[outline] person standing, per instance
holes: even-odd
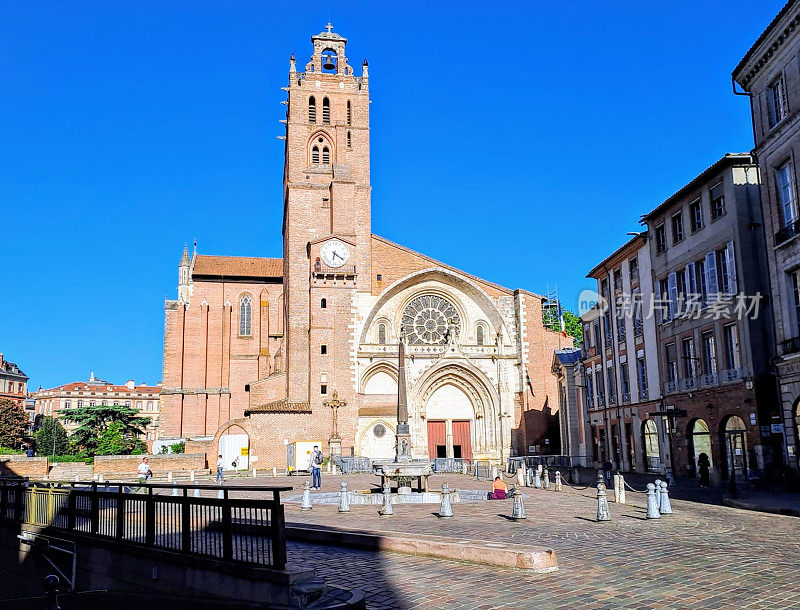
[[[309,457],[309,464],[312,474],[312,485],[311,489],[319,490],[321,486],[321,466],[323,462],[323,456],[317,445],[315,445]]]
[[[698,461],[697,461],[700,478],[700,487],[709,487],[710,481],[710,460],[707,454],[703,452],[698,457]]]
[[[215,481],[219,484],[224,482],[223,469],[224,465],[223,458],[222,454],[219,453],[217,463],[217,472]]]
[[[147,457],[143,457],[137,468],[137,476],[139,480],[140,485],[146,483],[148,479],[152,476],[152,474]]]

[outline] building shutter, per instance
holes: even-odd
[[[705,279],[707,294],[707,302],[716,302],[718,299],[718,286],[716,262],[716,253],[713,250],[705,255]]]
[[[735,261],[734,248],[734,241],[727,242],[725,253],[726,261],[726,269],[728,276],[728,292],[730,295],[734,295],[738,292]]]
[[[671,272],[668,277],[668,286],[669,308],[669,317],[674,318],[677,314],[679,300],[678,295],[676,272]]]
[[[688,263],[686,268],[687,282],[688,285],[687,288],[690,295],[694,295],[698,292],[695,263],[693,262]]]

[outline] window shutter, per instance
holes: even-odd
[[[728,276],[728,290],[730,295],[734,295],[738,292],[735,261],[734,248],[734,241],[727,242],[725,254],[726,258],[726,269]]]
[[[686,270],[687,280],[688,285],[687,288],[689,293],[693,295],[697,293],[698,289],[697,285],[696,270],[694,261],[687,264]]]
[[[674,318],[677,314],[678,306],[678,294],[676,272],[671,272],[668,277],[669,312],[670,318]]]
[[[713,250],[705,255],[705,278],[708,302],[716,302],[718,299],[718,284],[716,262],[716,255]]]

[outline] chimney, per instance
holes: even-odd
[[[90,378],[89,381],[94,383],[95,379],[93,370],[90,374]]]
[[[126,382],[126,386],[129,390],[133,390],[135,388],[135,384],[134,380],[131,379]]]
[[[3,369],[4,367],[4,360],[3,353],[0,353],[0,369]]]

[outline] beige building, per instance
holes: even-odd
[[[264,466],[286,466],[287,445],[296,441],[319,441],[325,453],[388,459],[394,456],[399,342],[404,341],[412,456],[499,460],[537,450],[558,452],[557,385],[549,370],[554,349],[572,344],[572,340],[543,327],[542,296],[523,290],[512,290],[444,264],[371,232],[370,136],[370,79],[366,60],[358,77],[345,55],[346,40],[330,28],[312,37],[312,58],[300,70],[293,54],[289,63],[285,143],[283,257],[279,259],[198,255],[185,252],[179,267],[178,299],[165,303],[164,373],[162,437],[188,439],[187,447]]]
[[[760,169],[762,184],[763,213],[771,286],[771,298],[777,346],[773,361],[778,377],[779,399],[774,420],[767,422],[772,433],[784,433],[784,457],[789,466],[797,469],[800,450],[797,425],[800,396],[800,208],[798,204],[797,170],[800,159],[800,1],[790,0],[765,30],[733,71],[733,82],[750,98],[755,142],[754,154]]]
[[[26,399],[28,378],[15,363],[5,360],[3,354],[0,352],[0,398],[10,399],[23,405]]]
[[[142,440],[151,442],[159,439],[160,413],[159,404],[161,385],[152,386],[143,384],[136,385],[132,379],[122,385],[116,385],[98,378],[92,373],[87,381],[69,383],[49,389],[40,388],[33,395],[35,416],[52,416],[60,420],[69,433],[76,427],[73,423],[62,419],[58,413],[63,409],[101,405],[122,405],[135,408],[141,416],[149,417],[151,422],[146,428]]]

